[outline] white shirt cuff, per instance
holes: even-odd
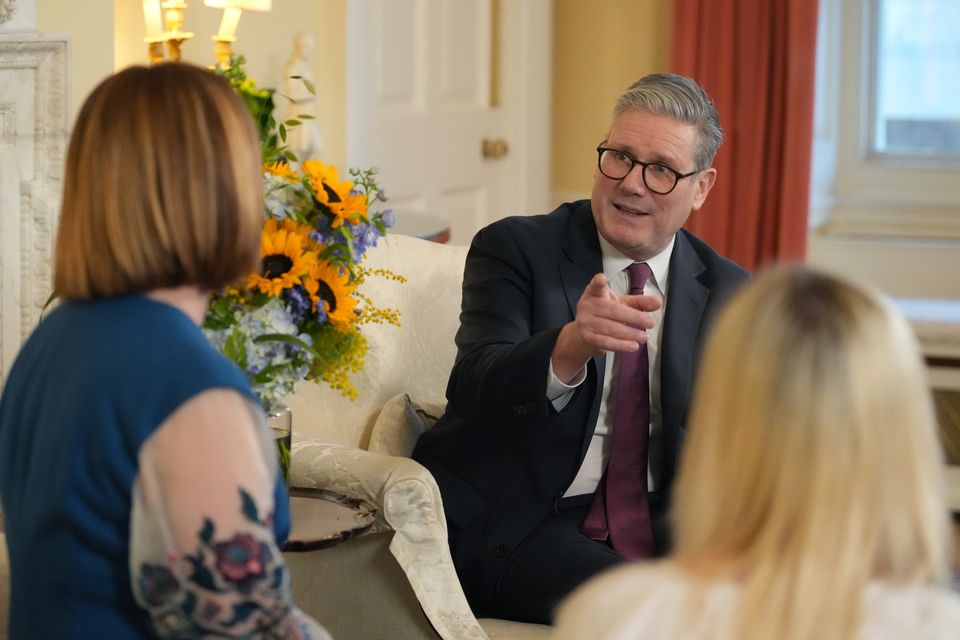
[[[576,388],[586,379],[586,367],[583,367],[577,375],[575,379],[568,384],[561,381],[556,375],[554,371],[551,358],[548,368],[547,393],[547,397],[556,411],[562,411],[572,397]]]

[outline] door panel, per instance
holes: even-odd
[[[516,173],[512,154],[493,160],[484,160],[480,148],[483,137],[507,137],[505,108],[490,108],[491,58],[491,0],[352,0],[348,6],[348,63],[351,81],[348,87],[348,162],[349,166],[380,166],[382,182],[393,196],[391,203],[401,224],[405,210],[437,216],[449,223],[452,243],[466,244],[480,227],[501,216],[506,195],[517,191],[509,186]],[[369,41],[369,25],[375,25],[376,41]],[[362,78],[377,78],[375,83],[363,82]]]

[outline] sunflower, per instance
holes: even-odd
[[[357,224],[362,222],[362,217],[366,214],[368,206],[366,196],[362,193],[351,192],[344,200],[344,207],[342,215],[345,220],[353,224]]]
[[[261,240],[261,272],[251,274],[248,278],[247,285],[271,296],[278,296],[285,289],[291,288],[301,283],[301,278],[307,275],[316,263],[316,255],[311,251],[312,241],[309,236],[312,227],[290,220],[280,221],[271,217],[264,225]]]
[[[265,164],[263,168],[265,172],[283,179],[292,184],[298,183],[299,178],[298,174],[292,169],[288,163],[280,161],[277,161],[270,164]]]
[[[351,180],[340,181],[336,167],[328,165],[316,160],[307,160],[302,165],[302,169],[315,193],[316,200],[330,211],[334,218],[331,224],[331,228],[337,228],[345,221],[356,224],[360,221],[360,216],[366,213],[367,204],[365,195],[353,193],[354,184]]]
[[[312,265],[309,275],[304,281],[304,285],[314,303],[315,307],[323,304],[330,322],[341,327],[348,326],[356,320],[356,315],[354,311],[357,305],[357,300],[352,296],[357,286],[349,284],[349,273],[337,266],[324,262],[316,262]]]

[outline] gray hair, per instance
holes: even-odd
[[[634,109],[671,117],[681,122],[695,125],[697,129],[697,140],[694,155],[694,161],[698,170],[703,170],[711,166],[724,137],[714,102],[693,79],[670,73],[654,73],[645,76],[632,84],[618,97],[614,110],[614,118],[629,110]]]

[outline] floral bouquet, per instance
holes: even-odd
[[[259,268],[243,280],[212,295],[203,327],[213,345],[245,371],[263,407],[268,410],[294,391],[302,380],[322,380],[352,399],[357,396],[349,375],[362,369],[367,346],[360,329],[363,324],[381,322],[399,324],[397,310],[377,308],[356,289],[366,277],[379,276],[403,281],[402,277],[384,270],[366,270],[362,265],[363,257],[394,222],[393,212],[378,208],[387,198],[377,181],[377,169],[350,169],[348,179],[341,179],[336,168],[316,160],[299,161],[284,145],[288,128],[299,125],[297,118],[277,124],[273,118],[273,90],[258,89],[245,75],[242,57],[237,56],[228,69],[220,71],[241,95],[259,125],[263,152],[265,205]]]

